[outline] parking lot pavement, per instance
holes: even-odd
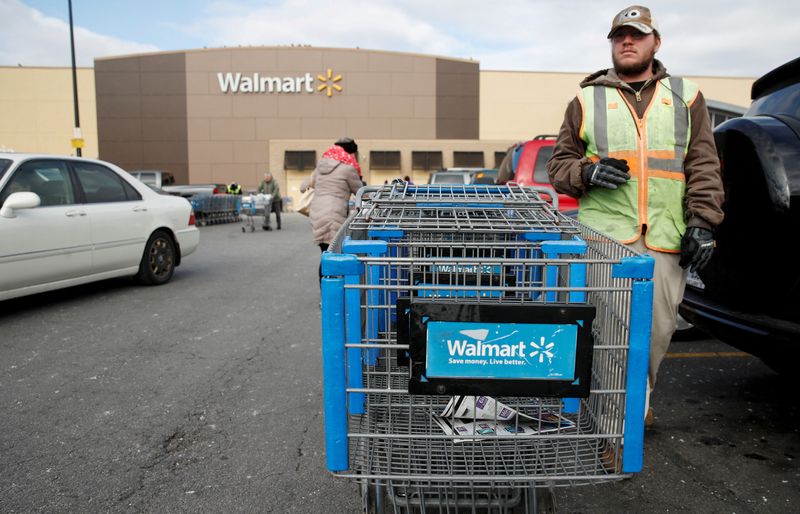
[[[319,252],[312,244],[307,218],[286,213],[282,231],[242,233],[239,224],[203,227],[199,250],[179,267],[172,282],[163,287],[139,287],[126,280],[116,280],[0,303],[0,469],[0,512],[358,512],[361,503],[355,486],[329,476],[324,469],[317,268]],[[556,490],[556,499],[561,512],[786,512],[800,503],[797,387],[757,361],[713,340],[673,344],[653,399],[657,427],[645,437],[645,471],[633,479],[611,484]]]
[[[757,359],[715,340],[704,340],[695,342],[673,342],[666,360],[662,365],[652,403],[655,414],[655,427],[645,435],[644,471],[631,479],[616,483],[555,491],[558,506],[564,512],[795,512],[800,501],[800,413],[797,400],[798,387],[794,381],[776,374]]]

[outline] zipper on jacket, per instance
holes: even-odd
[[[636,111],[624,95],[620,91],[620,96],[628,107],[630,112],[634,119],[638,134],[638,151],[640,160],[638,202],[640,233],[641,234],[641,226],[647,226],[647,188],[648,184],[647,161],[647,141],[646,120],[649,109],[655,101],[658,93],[658,81],[649,105],[645,110],[642,118],[639,117]],[[647,80],[645,84],[641,89],[643,90],[652,80],[652,78]],[[637,100],[641,100],[638,90],[636,93]]]
[[[652,77],[648,78],[639,90],[634,90],[635,96],[637,103],[641,102],[642,100],[640,92],[649,86],[649,85],[652,81]]]

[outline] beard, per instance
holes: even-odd
[[[612,54],[612,60],[614,68],[618,75],[627,75],[625,76],[637,75],[651,68],[653,64],[655,53],[655,49],[653,49],[648,56],[642,59],[642,61],[633,63],[623,64],[618,61],[615,55]]]

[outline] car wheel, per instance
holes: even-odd
[[[170,235],[164,231],[158,230],[152,234],[147,243],[145,249],[136,278],[139,282],[149,285],[160,285],[169,281],[174,273],[176,257],[176,251],[174,243]]]

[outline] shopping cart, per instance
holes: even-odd
[[[397,184],[360,191],[359,209],[350,216],[322,260],[322,330],[327,470],[360,483],[365,512],[537,512],[551,487],[615,481],[642,469],[643,421],[651,317],[653,261],[565,216],[532,189],[516,186],[412,186]]]
[[[196,220],[198,225],[203,226],[211,224],[238,222],[241,209],[242,199],[241,195],[219,194],[198,194],[191,197],[189,200],[195,213]]]
[[[259,216],[263,217],[269,215],[269,209],[271,205],[272,195],[260,193],[242,197],[242,214],[244,214],[244,226],[242,226],[242,232],[246,232],[248,228],[252,233],[255,229],[255,217]]]

